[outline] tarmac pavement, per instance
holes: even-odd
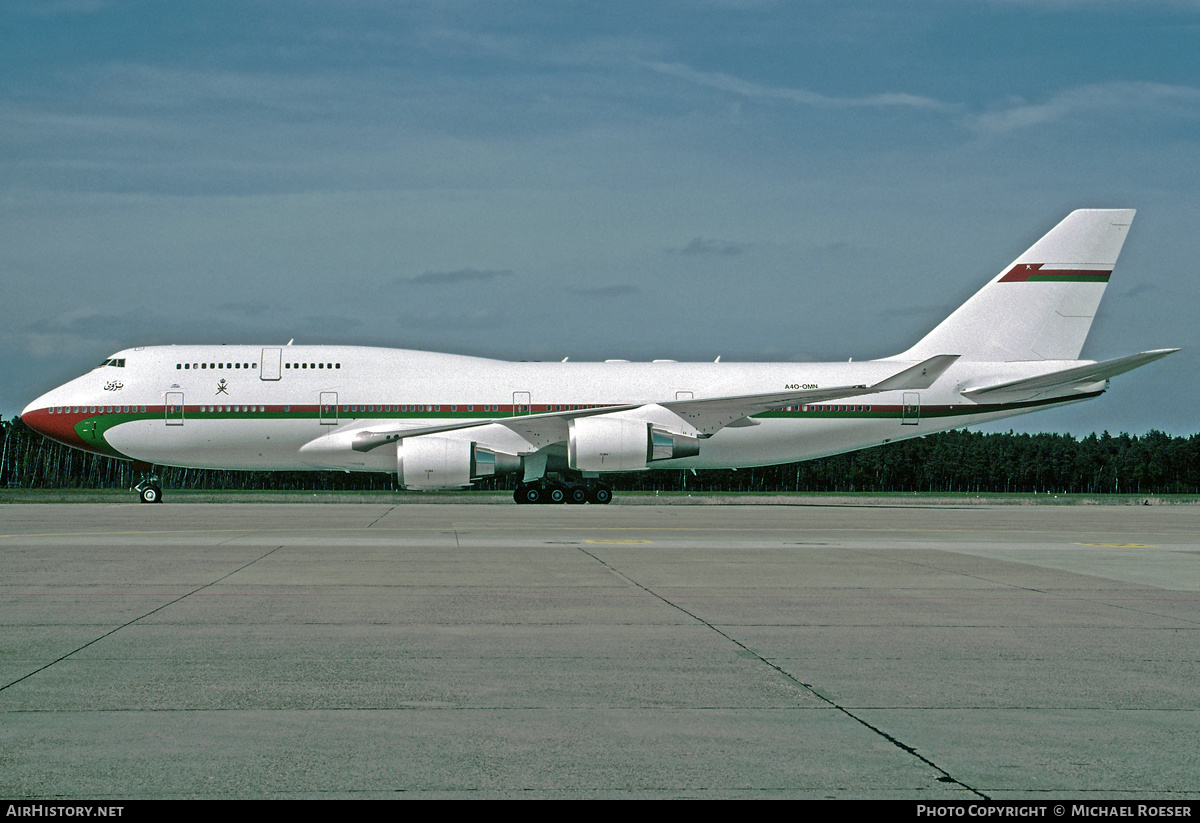
[[[5,505],[0,514],[0,798],[746,797],[963,799],[1192,799],[1200,794],[1200,508],[1193,506],[628,506],[176,504]]]

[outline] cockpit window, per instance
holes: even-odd
[[[126,362],[124,358],[111,358],[101,362],[98,366],[98,368],[108,366],[119,367],[124,368]]]

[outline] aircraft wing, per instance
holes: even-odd
[[[877,383],[804,390],[797,390],[766,394],[669,401],[659,404],[685,420],[700,432],[711,435],[725,426],[755,425],[747,419],[752,415],[775,408],[824,402],[838,399],[898,390],[918,390],[928,388],[958,359],[958,355],[938,355],[899,372]]]
[[[567,439],[569,420],[591,416],[622,413],[636,418],[639,409],[665,409],[694,428],[700,435],[710,435],[729,425],[755,425],[747,418],[770,409],[785,406],[815,403],[888,391],[928,388],[958,359],[958,355],[938,355],[894,374],[877,383],[737,396],[666,401],[658,404],[634,404],[479,419],[472,421],[413,427],[393,426],[359,430],[353,436],[351,448],[362,453],[403,438],[442,433],[499,424],[524,438],[534,450]]]
[[[1101,362],[1067,369],[1027,378],[967,389],[961,392],[965,397],[976,398],[996,394],[1031,393],[1036,395],[1052,391],[1058,392],[1083,389],[1164,357],[1180,349],[1174,348],[1149,351]]]
[[[641,405],[613,405],[586,409],[528,414],[505,417],[482,418],[469,421],[425,426],[378,428],[360,431],[354,437],[352,448],[357,451],[366,452],[386,443],[409,437],[449,432],[495,425],[501,425],[522,436],[536,448],[567,439],[567,421],[571,419],[638,409]]]

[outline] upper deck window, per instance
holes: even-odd
[[[284,369],[308,370],[309,369],[341,369],[341,363],[308,363],[298,362],[294,363],[288,362],[283,364]]]

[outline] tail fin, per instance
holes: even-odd
[[[943,353],[960,354],[965,361],[1077,360],[1135,212],[1131,209],[1121,210],[1080,210],[1074,211],[908,351],[894,359],[921,360]]]

